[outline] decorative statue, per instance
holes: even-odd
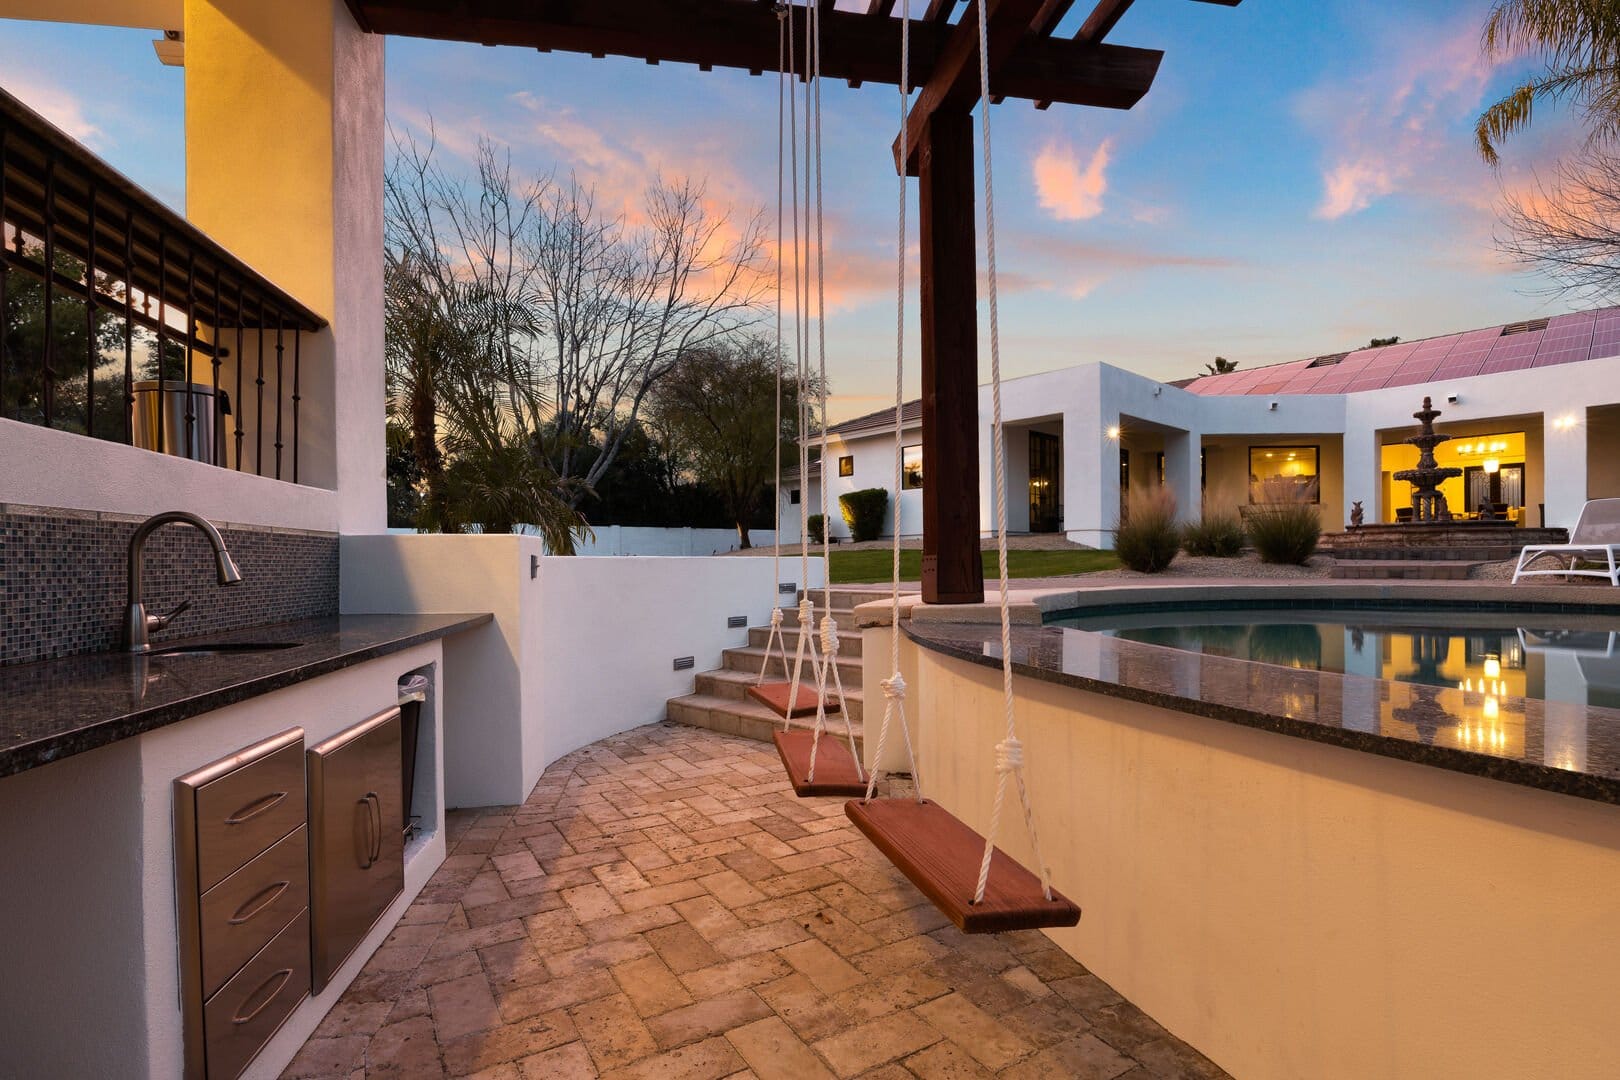
[[[1350,518],[1350,524],[1352,528],[1360,528],[1364,522],[1364,514],[1362,501],[1358,500],[1353,502]]]

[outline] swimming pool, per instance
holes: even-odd
[[[1111,611],[1064,614],[1047,619],[1049,624],[1096,632],[1124,640],[1293,669],[1325,671],[1478,694],[1495,699],[1530,698],[1620,708],[1620,620],[1611,615],[1487,611],[1426,606],[1418,608],[1342,609],[1261,607],[1191,610]]]

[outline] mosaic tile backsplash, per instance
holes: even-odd
[[[120,646],[127,595],[127,545],[140,519],[136,517],[0,504],[0,665],[108,650]],[[153,642],[338,613],[339,547],[337,534],[220,524],[226,544],[244,574],[242,584],[227,588],[218,587],[211,549],[199,531],[184,525],[166,525],[151,536],[145,548],[144,599],[150,612],[164,613],[186,598],[193,604],[168,630],[153,635]]]

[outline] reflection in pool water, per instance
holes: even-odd
[[[1604,701],[1585,696],[1586,703],[1620,707],[1620,680],[1603,677],[1620,670],[1620,628],[1550,629],[1518,625],[1523,616],[1429,609],[1421,611],[1244,610],[1062,616],[1053,622],[1148,644],[1293,668],[1365,675],[1390,681],[1492,694],[1499,697],[1524,697],[1572,700],[1572,692],[1595,690]],[[1574,659],[1575,665],[1546,664],[1548,653]],[[1560,686],[1572,674],[1596,676]]]
[[[1610,617],[1479,612],[1432,607],[1419,610],[1214,610],[1059,616],[1050,622],[1146,644],[1288,668],[1360,675],[1410,687],[1406,694],[1389,687],[1364,702],[1350,700],[1368,691],[1346,686],[1343,713],[1346,725],[1401,726],[1424,739],[1489,753],[1514,755],[1525,752],[1525,699],[1620,709],[1620,622]],[[1264,669],[1256,667],[1253,679],[1265,679]],[[1558,765],[1567,753],[1547,758]]]

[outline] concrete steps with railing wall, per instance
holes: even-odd
[[[784,721],[773,711],[746,696],[748,688],[756,684],[766,656],[769,626],[750,628],[747,646],[724,650],[724,667],[694,675],[694,692],[668,701],[665,717],[670,721],[768,742]],[[838,672],[842,680],[848,714],[858,748],[862,743],[864,706],[861,636],[854,619],[853,605],[876,597],[865,593],[849,594],[834,591],[832,615],[839,628]],[[797,608],[784,608],[783,633],[787,662],[790,670],[798,643]],[[844,731],[843,716],[831,713],[827,719],[829,732],[842,739]],[[814,725],[814,717],[795,717],[791,725],[808,729]],[[770,661],[773,673],[780,681],[781,659],[773,654]],[[813,689],[815,680],[806,664],[803,684]],[[814,594],[819,618],[821,593]]]

